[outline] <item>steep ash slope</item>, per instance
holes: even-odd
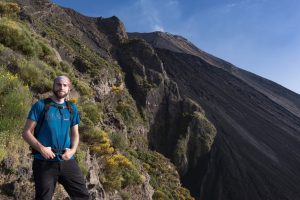
[[[223,69],[227,71],[236,76],[250,85],[250,86],[263,93],[271,99],[285,108],[294,114],[299,117],[300,109],[300,96],[297,94],[273,82],[241,69],[235,66],[230,63],[218,58],[203,51],[198,48],[186,39],[180,36],[167,33],[157,32],[152,33],[130,33],[128,34],[130,38],[142,38],[148,42],[156,48],[169,50],[173,52],[187,54],[196,56],[202,59],[212,66],[218,67]]]
[[[188,44],[182,44],[183,39],[178,40],[168,34],[157,33],[140,35],[136,33],[128,36],[143,38],[155,47],[159,57],[162,61],[168,76],[177,83],[180,93],[187,96],[201,105],[209,118],[217,128],[217,136],[211,151],[207,169],[203,181],[197,175],[203,166],[197,166],[183,175],[183,181],[191,190],[194,195],[200,199],[300,199],[299,189],[300,178],[300,142],[299,95],[292,92],[272,82],[245,71],[239,69],[228,63],[200,51],[188,52],[184,49],[177,51],[183,46],[187,48]],[[157,38],[164,39],[164,46],[154,42]],[[180,42],[175,52],[174,45],[176,41]]]

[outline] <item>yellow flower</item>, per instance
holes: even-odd
[[[112,87],[112,91],[117,94],[121,93],[122,92],[124,88],[123,85],[118,85],[120,86],[113,85]]]
[[[74,97],[72,97],[68,100],[73,103],[77,103],[78,101],[78,99]]]
[[[133,165],[124,155],[120,154],[115,154],[107,160],[107,163],[106,163],[108,167],[115,167],[119,166],[119,167],[121,166],[131,169],[133,168]]]

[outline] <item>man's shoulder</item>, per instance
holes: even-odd
[[[34,103],[33,108],[40,110],[43,110],[46,106],[47,105],[55,105],[55,102],[50,98],[44,98],[39,100]],[[70,101],[65,101],[64,106],[65,106],[69,109],[70,107],[70,110],[77,112],[77,106],[74,102]]]
[[[68,103],[73,106],[74,105],[76,105],[73,101],[67,100],[64,101],[67,103]]]
[[[32,107],[34,109],[40,110],[40,111],[44,109],[46,104],[50,104],[51,103],[51,99],[49,98],[43,98],[45,99],[40,99],[35,102]]]
[[[39,117],[43,112],[45,108],[45,103],[44,99],[39,99],[41,100],[38,100],[33,104],[31,109],[28,115],[28,119],[30,119],[34,121],[38,121]]]
[[[66,101],[66,106],[68,107],[69,106],[71,110],[77,112],[77,107],[76,103],[75,103],[71,101]]]
[[[51,103],[51,99],[49,98],[42,98],[44,99],[40,99],[35,102],[34,105],[39,107],[43,107],[46,105],[44,104]]]

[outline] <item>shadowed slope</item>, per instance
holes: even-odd
[[[203,180],[199,180],[197,175],[203,166],[198,166],[183,176],[183,181],[191,190],[194,195],[200,199],[298,199],[300,196],[299,192],[300,176],[299,168],[300,164],[300,142],[299,95],[292,92],[272,82],[250,73],[239,69],[226,62],[204,53],[203,58],[200,50],[198,55],[179,52],[165,45],[163,49],[161,45],[156,50],[163,63],[168,76],[177,83],[180,93],[192,99],[201,105],[209,118],[217,128],[217,136],[211,152],[208,163],[209,167]],[[156,43],[151,43],[155,48]],[[145,40],[152,42],[149,38]]]

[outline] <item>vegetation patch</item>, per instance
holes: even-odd
[[[0,19],[0,41],[3,45],[12,49],[18,51],[27,56],[33,57],[35,56],[43,60],[47,63],[53,65],[57,65],[58,63],[57,59],[54,52],[48,44],[36,35],[29,30],[27,26],[15,20],[4,17]]]
[[[198,146],[202,145],[205,150],[205,151],[209,151],[216,135],[217,131],[213,124],[207,119],[203,113],[199,112],[194,112],[193,116],[197,119],[201,127],[200,131],[197,135],[197,136],[196,140],[200,143],[199,144]]]
[[[120,190],[130,185],[134,185],[142,183],[143,180],[141,176],[137,166],[128,159],[127,157],[116,151],[112,145],[107,133],[99,129],[93,135],[98,141],[91,145],[91,152],[98,155],[101,159],[104,164],[103,167],[103,171],[100,175],[100,179],[102,183],[107,190]]]
[[[93,123],[94,124],[96,124],[100,122],[101,118],[101,106],[99,104],[90,102],[82,105],[81,104],[82,109],[85,114],[85,116],[89,118]]]
[[[126,135],[122,134],[123,133],[111,132],[109,135],[109,137],[113,147],[121,150],[124,150],[128,147],[129,143],[128,139],[127,139]]]
[[[116,108],[115,106],[115,111],[116,115],[120,117],[129,128],[133,126],[137,119],[138,120],[139,118],[138,113],[135,107],[135,105],[133,101],[131,101],[131,99],[125,97],[125,98],[120,99],[117,103]]]
[[[28,87],[23,85],[23,83],[18,76],[14,75],[9,72],[5,70],[0,65],[0,132],[0,162],[5,162],[4,169],[9,173],[15,173],[20,165],[21,156],[27,154],[22,152],[29,151],[27,145],[24,141],[20,136],[20,133],[25,122],[26,116],[31,104],[31,95]],[[27,167],[26,165],[21,167]]]
[[[12,3],[0,2],[0,16],[3,17],[16,17],[17,15],[20,11],[21,10],[18,4],[14,3]]]
[[[93,91],[88,84],[82,81],[79,80],[75,83],[74,84],[75,88],[79,91],[81,95],[90,97],[91,96],[95,93]]]
[[[52,69],[45,63],[41,61],[37,60],[18,59],[13,62],[13,69],[12,71],[16,74],[23,80],[26,85],[28,85],[31,90],[37,93],[44,93],[52,90],[52,80],[56,75],[56,74],[53,69]]]
[[[156,152],[148,151],[139,151],[141,150],[135,151],[131,150],[130,153],[138,159],[143,162],[143,165],[151,177],[150,183],[155,190],[153,197],[153,199],[168,199],[193,200],[194,198],[190,196],[189,191],[181,186],[178,173],[177,172],[174,165],[166,158],[162,155]]]
[[[76,152],[75,157],[82,172],[86,177],[88,174],[88,170],[87,166],[85,162],[86,162],[87,152],[88,152],[87,150],[87,146],[82,144],[80,144]]]
[[[4,131],[15,132],[20,131],[22,127],[31,103],[31,97],[30,92],[28,87],[23,85],[22,81],[16,76],[0,68],[0,97],[1,95],[0,102],[0,133]]]
[[[106,159],[105,166],[104,177],[100,177],[102,181],[102,182],[107,189],[115,189],[119,190],[128,186],[142,183],[142,178],[139,174],[139,172],[137,169],[130,160],[123,155],[118,153],[116,153]]]
[[[101,75],[101,69],[104,67],[110,66],[115,69],[115,66],[109,63],[98,55],[97,52],[96,52],[85,45],[80,41],[80,38],[76,38],[78,37],[72,35],[72,33],[68,33],[66,34],[70,34],[69,37],[63,36],[65,33],[65,29],[66,24],[50,24],[52,25],[47,24],[47,25],[42,22],[37,22],[39,30],[45,32],[52,38],[56,40],[61,44],[67,48],[72,54],[76,55],[75,58],[74,65],[77,69],[79,71],[83,73],[87,73],[92,77],[97,77],[100,73]]]

